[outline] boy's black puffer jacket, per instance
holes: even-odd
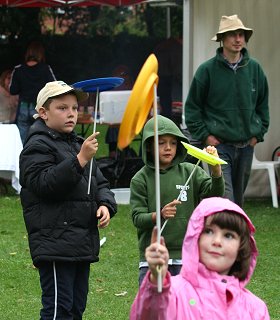
[[[34,265],[43,261],[86,261],[93,262],[98,261],[99,247],[99,235],[96,214],[97,208],[101,205],[107,206],[112,218],[118,209],[113,194],[109,189],[109,184],[98,168],[95,159],[93,162],[90,195],[87,194],[88,187],[89,163],[84,168],[80,167],[77,156],[83,140],[74,133],[68,134],[61,134],[47,127],[42,120],[38,119],[31,127],[27,139],[20,157],[20,183],[22,187],[20,196],[23,209],[24,219],[28,234],[30,250]]]

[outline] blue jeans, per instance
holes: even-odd
[[[216,146],[220,158],[226,161],[229,164],[221,165],[225,181],[225,192],[224,197],[228,198],[237,204],[242,208],[244,201],[244,193],[248,183],[250,175],[253,155],[254,147],[249,145],[243,146],[239,146],[228,144],[224,144],[222,143]]]
[[[35,108],[35,104],[22,101],[21,100],[18,107],[18,111],[16,119],[16,123],[18,127],[20,134],[22,142],[23,143],[24,143],[29,129],[32,124],[33,124],[34,120],[33,115],[36,113]]]

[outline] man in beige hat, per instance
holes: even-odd
[[[243,205],[245,191],[250,175],[253,154],[256,143],[263,141],[269,125],[268,90],[268,85],[266,77],[259,63],[250,57],[245,47],[253,33],[252,29],[245,27],[236,14],[231,16],[222,16],[220,23],[219,30],[211,40],[219,42],[223,45],[217,49],[216,56],[200,65],[194,76],[185,105],[185,114],[186,124],[193,138],[200,141],[204,145],[212,145],[217,148],[219,156],[227,162],[222,168],[226,184],[225,196],[239,205]]]
[[[109,189],[109,184],[99,169],[95,160],[91,161],[98,149],[97,132],[89,136],[86,140],[77,136],[74,130],[77,121],[78,111],[78,103],[88,97],[87,93],[75,89],[62,81],[53,81],[47,83],[38,94],[36,109],[38,116],[28,133],[25,144],[20,156],[20,181],[22,188],[20,194],[25,224],[27,228],[30,251],[33,262],[39,271],[42,294],[42,308],[40,314],[40,320],[55,319],[81,319],[85,309],[89,287],[89,280],[90,264],[99,260],[98,256],[100,244],[98,229],[107,227],[117,208],[113,193]],[[88,183],[89,179],[92,187],[89,193],[88,189]]]

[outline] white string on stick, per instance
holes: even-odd
[[[192,171],[185,184],[181,190],[178,197],[177,196],[177,200],[180,200],[182,194],[186,189],[189,182],[192,177],[192,175],[193,175],[201,160],[198,160]],[[159,235],[161,235],[166,225],[169,220],[169,219],[165,221],[160,231]]]
[[[96,131],[97,116],[99,101],[99,88],[97,87],[96,95],[95,108],[94,120],[93,129],[93,135]],[[90,168],[88,182],[88,190],[87,194],[90,194],[91,184],[92,167],[93,163],[93,157],[90,162]]]
[[[153,102],[154,124],[154,144],[155,152],[154,150],[155,158],[155,178],[156,200],[156,215],[157,237],[157,243],[160,244],[160,231],[161,223],[160,202],[160,185],[159,164],[159,157],[158,136],[158,130],[157,109],[157,87],[155,83],[154,86],[154,98]],[[157,284],[158,292],[162,292],[162,279],[161,266],[158,266]]]

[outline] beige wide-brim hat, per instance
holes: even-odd
[[[85,92],[78,90],[75,89],[71,86],[62,81],[52,81],[52,82],[45,83],[47,84],[39,91],[37,98],[37,103],[35,109],[38,113],[40,111],[39,110],[49,98],[53,98],[61,95],[73,92],[76,95],[78,103],[87,99],[89,95]],[[33,117],[36,119],[40,115],[36,114]]]
[[[238,17],[237,15],[232,15],[230,16],[222,16],[219,27],[219,30],[216,34],[216,35],[210,40],[219,42],[222,41],[222,36],[225,32],[240,30],[238,29],[244,30],[245,37],[245,41],[248,42],[250,37],[252,36],[253,30],[253,29],[245,27],[242,22]]]

